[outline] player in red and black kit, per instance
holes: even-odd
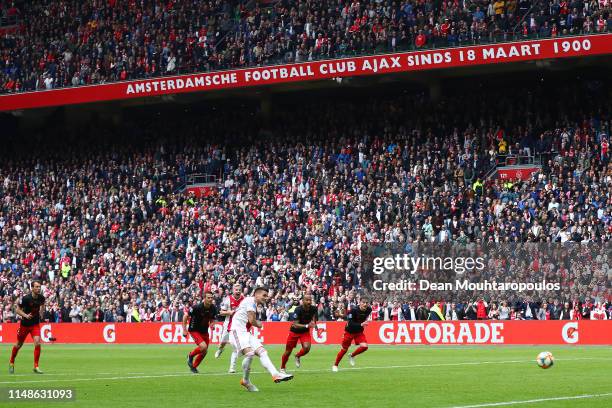
[[[367,299],[361,298],[358,307],[353,307],[347,315],[348,319],[341,346],[342,348],[337,355],[332,371],[337,372],[339,363],[348,350],[352,342],[360,346],[350,355],[350,363],[353,367],[355,364],[354,357],[366,351],[368,348],[367,340],[364,333],[364,328],[367,324],[367,320],[370,315],[372,310]]]
[[[213,302],[213,296],[212,292],[208,291],[204,293],[204,301],[192,307],[189,313],[184,316],[183,321],[183,335],[187,337],[187,331],[197,345],[197,347],[188,354],[188,366],[193,373],[198,373],[197,368],[206,355],[208,350],[209,338],[208,330],[210,323],[214,321],[219,312]],[[189,321],[189,325],[187,329],[187,321]]]
[[[299,340],[302,347],[295,357],[295,363],[298,368],[301,366],[300,358],[308,353],[311,347],[311,338],[310,329],[316,327],[316,323],[317,309],[312,304],[312,295],[303,295],[302,304],[295,309],[296,319],[291,325],[289,334],[287,339],[285,352],[282,356],[281,365],[281,372],[285,372],[286,364],[293,350],[296,346]]]
[[[10,359],[9,368],[9,373],[14,374],[14,363],[17,355],[28,335],[30,335],[34,343],[34,372],[38,374],[43,374],[39,367],[39,361],[41,352],[40,331],[40,321],[44,312],[45,297],[41,294],[41,283],[37,281],[33,281],[31,285],[31,294],[25,296],[21,299],[21,303],[15,306],[17,315],[21,316],[21,319],[17,334],[17,342],[13,347]]]

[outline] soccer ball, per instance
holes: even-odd
[[[545,351],[538,354],[536,361],[538,365],[538,366],[544,369],[550,368],[554,363],[554,359],[553,355],[549,352]]]

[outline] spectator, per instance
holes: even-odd
[[[465,315],[467,320],[477,320],[478,313],[477,312],[478,306],[478,302],[474,302],[470,301],[466,309]]]
[[[427,320],[429,316],[429,311],[426,305],[422,303],[420,303],[417,308],[417,316],[416,314],[417,319],[415,320]]]
[[[570,302],[565,302],[564,306],[560,314],[560,320],[573,320],[573,311],[570,306]]]
[[[510,318],[511,309],[508,306],[506,301],[502,301],[499,310],[499,314],[498,318],[501,320],[509,320]]]
[[[608,318],[607,312],[606,308],[604,304],[600,302],[599,301],[595,308],[594,307],[590,314],[590,319],[593,320],[607,320]]]
[[[81,309],[79,305],[75,304],[74,304],[71,309],[69,315],[70,318],[72,323],[80,323],[82,320],[81,313]]]
[[[581,308],[579,303],[576,303],[573,308],[570,315],[572,321],[573,320],[582,320],[582,313]]]
[[[561,319],[561,315],[563,308],[564,307],[560,304],[558,299],[554,299],[553,304],[549,306],[550,319],[553,320],[559,320]]]
[[[541,307],[537,309],[536,318],[538,320],[550,320],[550,313],[548,310],[548,305],[544,302]]]
[[[430,309],[429,313],[428,320],[432,320],[436,321],[445,320],[445,318],[442,312],[441,302],[435,302],[431,308]]]
[[[491,320],[500,320],[500,312],[496,303],[492,303],[488,315],[488,319]]]
[[[483,320],[487,318],[487,312],[488,304],[481,297],[476,303],[476,316],[478,320]]]

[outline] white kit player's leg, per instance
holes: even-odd
[[[230,336],[230,329],[229,331],[227,325],[225,325],[224,324],[221,338],[221,342],[220,342],[223,346],[223,347],[229,342]]]
[[[229,341],[234,351],[235,351],[239,354],[243,354],[243,350],[250,348],[252,352],[254,350],[250,345],[250,333],[246,332],[239,332],[232,330],[229,336]]]
[[[253,358],[255,354],[252,352],[248,352],[245,356],[242,362],[243,375],[243,379],[246,383],[250,381],[250,375],[251,365]]]
[[[243,378],[241,379],[240,384],[244,387],[250,392],[255,392],[259,391],[255,385],[250,382],[250,373],[252,360],[255,354],[252,350],[246,353],[242,363],[243,374]]]
[[[225,348],[225,347],[229,341],[230,336],[230,332],[227,330],[227,326],[225,325],[224,324],[220,343],[219,347],[215,353],[215,358],[219,358],[222,354]]]
[[[264,368],[274,377],[278,375],[280,373],[279,372],[274,365],[270,359],[266,350],[262,348],[261,348],[257,350],[257,353],[260,358],[261,363]]]
[[[274,382],[278,383],[284,381],[288,381],[293,378],[293,374],[282,373],[278,371],[270,359],[266,350],[261,346],[256,350],[256,354],[260,357],[260,361],[262,365],[271,375],[274,381]]]
[[[235,373],[236,371],[236,364],[238,356],[238,352],[234,349],[233,349],[231,354],[230,361],[229,373]]]
[[[221,356],[223,352],[225,347],[225,343],[220,343],[220,344],[216,352],[215,353],[215,358],[217,359]]]

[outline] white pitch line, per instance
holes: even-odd
[[[143,375],[148,374],[145,372],[96,372],[90,374],[94,375]],[[45,372],[44,376],[70,376],[82,374],[82,372],[71,372],[49,373]],[[11,374],[7,377],[27,377],[38,376],[37,374]],[[2,378],[5,376],[1,376],[0,378]]]
[[[372,369],[395,368],[407,368],[430,367],[447,366],[460,365],[458,366],[467,365],[492,364],[503,363],[517,363],[530,362],[535,360],[506,360],[504,361],[493,361],[471,362],[449,363],[426,364],[391,366],[352,367],[349,369]],[[111,375],[115,376],[124,375],[146,375],[146,372],[95,372],[90,375]],[[555,361],[570,361],[607,360],[605,361],[612,360],[612,358],[590,357],[555,359]],[[82,374],[81,372],[73,372],[45,373],[44,377],[53,376],[70,376]],[[6,376],[2,375],[0,378],[27,377],[39,376],[35,374],[13,374]],[[296,372],[323,372],[328,371],[325,369],[301,369]],[[171,372],[159,375],[178,374],[186,374],[184,370],[179,372]],[[230,373],[201,373],[201,375],[219,375],[228,374]],[[261,373],[263,372],[252,371],[252,373]]]
[[[485,403],[481,404],[471,405],[456,406],[451,408],[479,408],[488,407],[503,406],[525,404],[537,403],[542,402],[559,401],[572,400],[582,399],[603,398],[612,396],[612,393],[604,393],[600,394],[590,394],[574,396],[556,397],[525,400],[510,401],[491,403]]]
[[[176,377],[193,376],[191,377],[204,376],[233,376],[238,375],[224,372],[201,373],[197,375],[190,373],[182,372],[180,373],[154,374],[150,375],[120,375],[109,377],[99,377],[60,379],[38,380],[19,381],[20,384],[31,383],[70,382],[82,382],[106,380],[111,381],[115,380],[142,379]],[[355,370],[397,369],[410,368],[450,367],[455,366],[490,365],[500,364],[529,363],[535,360],[502,360],[500,361],[488,361],[468,362],[427,364],[397,365],[383,366],[375,366],[353,367],[340,370],[349,372]],[[300,369],[294,373],[313,372],[331,372],[331,369]],[[556,361],[570,361],[593,360],[594,358],[557,359]],[[0,384],[15,384],[16,381],[1,381]],[[261,371],[252,371],[253,374],[261,374],[267,372]]]

